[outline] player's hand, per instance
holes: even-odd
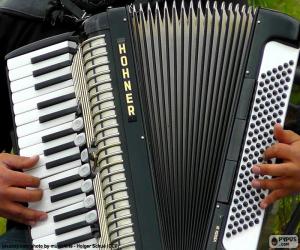
[[[289,195],[299,193],[300,191],[300,136],[293,132],[288,130],[284,130],[279,124],[275,125],[274,133],[275,137],[279,142],[269,148],[265,152],[265,159],[268,160],[274,158],[281,159],[283,163],[277,164],[264,164],[253,166],[252,171],[256,174],[265,175],[269,175],[274,178],[267,180],[252,180],[252,186],[256,188],[269,189],[271,192],[266,198],[261,201],[260,206],[263,208],[265,208],[279,199]]]
[[[1,153],[0,156],[0,216],[12,220],[16,221],[20,223],[30,225],[34,225],[37,221],[45,219],[48,215],[46,213],[27,208],[20,203],[35,202],[41,200],[42,196],[42,191],[38,189],[30,190],[24,189],[27,187],[38,187],[40,183],[39,179],[22,172],[16,171],[17,170],[27,169],[32,167],[36,164],[38,160],[38,156],[30,157],[22,157],[5,153]]]

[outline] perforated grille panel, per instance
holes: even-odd
[[[286,46],[275,42],[270,42],[266,46],[255,95],[245,141],[239,166],[239,170],[234,191],[225,231],[224,244],[229,247],[225,249],[240,249],[243,240],[247,238],[252,239],[246,243],[250,243],[249,249],[255,249],[259,236],[264,212],[259,206],[260,201],[265,198],[268,193],[267,190],[256,189],[252,188],[251,183],[254,179],[271,178],[268,176],[258,176],[253,174],[251,170],[253,165],[258,164],[265,163],[263,156],[265,150],[276,142],[273,132],[274,126],[277,123],[283,124],[285,118],[293,81],[295,69],[295,65],[298,59],[298,50]]]

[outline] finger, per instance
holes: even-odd
[[[40,220],[28,220],[21,218],[19,218],[10,214],[11,213],[1,213],[1,216],[9,220],[17,222],[21,224],[23,224],[31,226],[37,225],[35,224]]]
[[[5,196],[8,199],[12,201],[23,202],[33,202],[40,201],[42,197],[42,190],[38,189],[33,190],[29,190],[21,188],[14,187],[10,187],[6,189]]]
[[[38,221],[41,221],[46,219],[47,217],[47,213],[39,211],[24,207],[24,206],[18,203],[8,202],[6,202],[1,208],[0,216],[17,221],[24,224],[33,225]]]
[[[19,187],[37,187],[40,185],[40,181],[39,178],[35,177],[34,177],[25,173],[15,171],[11,170],[7,170],[5,178],[6,180],[10,186]]]
[[[30,168],[34,166],[38,161],[39,157],[37,156],[27,157],[23,157],[15,155],[4,153],[3,152],[0,156],[0,161],[6,164],[7,166],[8,167],[14,169],[19,169]]]
[[[286,144],[281,143],[277,143],[267,149],[264,154],[265,159],[270,159],[274,158],[283,159],[290,159],[293,155],[293,153],[290,146]]]
[[[288,163],[284,163],[280,164],[266,164],[256,165],[252,167],[252,172],[258,175],[268,175],[276,177],[283,176],[292,176],[296,174],[297,172],[297,170],[292,164]]]
[[[263,199],[260,203],[260,207],[264,209],[268,207],[269,205],[282,198],[289,195],[291,192],[289,190],[283,189],[279,189],[272,192]]]
[[[11,203],[8,208],[12,216],[22,219],[26,221],[38,221],[45,220],[47,217],[47,213],[40,211],[35,210],[25,207],[20,204],[16,203]]]
[[[11,215],[11,214],[5,212],[1,212],[1,217],[5,218],[9,220],[14,221],[18,223],[27,225],[34,226],[36,223],[36,221],[29,221],[19,218],[16,217]]]
[[[300,140],[300,136],[293,132],[294,131],[288,130],[284,130],[280,124],[276,124],[274,128],[274,135],[277,140],[282,143],[289,144],[291,144],[295,142],[296,141]]]
[[[256,179],[252,181],[252,186],[257,189],[266,189],[273,190],[277,189],[288,188],[292,185],[288,180],[287,178],[276,178],[272,179]]]

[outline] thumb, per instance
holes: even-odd
[[[284,130],[280,124],[276,124],[274,128],[274,135],[275,137],[280,143],[291,144],[298,140],[300,140],[300,136],[295,133],[292,131],[288,130]]]
[[[19,169],[30,168],[32,167],[38,162],[39,158],[38,156],[26,157],[19,156],[5,153],[1,154],[0,155],[0,161],[5,164],[6,164],[8,168],[13,169]]]

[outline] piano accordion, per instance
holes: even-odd
[[[283,14],[269,10],[236,5],[183,3],[132,6],[113,8],[88,18],[84,21],[82,30],[45,39],[21,48],[6,56],[17,152],[26,156],[40,154],[40,162],[27,172],[40,178],[44,195],[42,201],[28,205],[33,208],[48,211],[48,219],[30,228],[34,247],[47,243],[51,249],[74,247],[80,249],[80,244],[93,249],[229,249],[256,249],[265,213],[258,204],[267,194],[268,190],[257,190],[251,187],[251,181],[256,178],[270,178],[254,175],[251,171],[252,165],[264,162],[263,155],[265,149],[276,142],[272,131],[276,123],[284,124],[299,57],[299,22]]]

